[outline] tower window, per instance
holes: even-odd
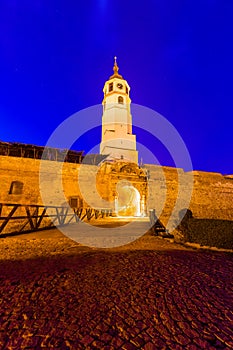
[[[119,96],[118,99],[118,103],[123,104],[124,102],[124,100],[122,96]]]
[[[126,92],[128,95],[128,87],[126,85]]]
[[[109,92],[113,91],[113,83],[110,83],[109,86]]]
[[[9,192],[9,194],[14,194],[18,195],[22,194],[23,190],[23,183],[19,181],[13,181],[11,184]]]

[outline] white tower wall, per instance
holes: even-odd
[[[122,76],[117,73],[119,69],[115,59],[115,63],[113,69],[114,73],[104,85],[103,113],[102,120],[102,138],[100,146],[100,154],[109,154],[111,158],[122,159],[136,163],[138,163],[138,153],[136,149],[136,136],[132,134],[132,117],[130,111],[130,105],[131,101],[129,95],[130,88],[126,80],[124,80]]]

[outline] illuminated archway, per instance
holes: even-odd
[[[141,199],[139,191],[132,185],[132,184],[128,183],[127,184],[123,184],[119,186],[118,186],[117,190],[118,194],[118,205],[117,203],[118,209],[118,213],[116,213],[120,216],[139,216],[141,215],[140,206]]]

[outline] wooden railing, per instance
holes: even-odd
[[[81,220],[85,220],[89,221],[94,218],[98,219],[99,217],[103,218],[112,215],[112,209],[77,208],[70,209],[72,208],[65,206],[46,206],[30,204],[6,203],[0,203],[0,234],[18,233],[28,231],[35,231],[56,226],[61,226],[80,221]]]

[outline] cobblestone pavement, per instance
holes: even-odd
[[[233,349],[233,286],[232,281],[233,255],[229,253],[191,250],[155,237],[145,237],[140,241],[122,248],[109,250],[93,249],[83,247],[64,237],[55,230],[46,233],[31,234],[26,236],[1,239],[0,284],[1,297],[0,320],[0,349],[121,349],[126,350],[143,349],[147,350],[162,349]]]

